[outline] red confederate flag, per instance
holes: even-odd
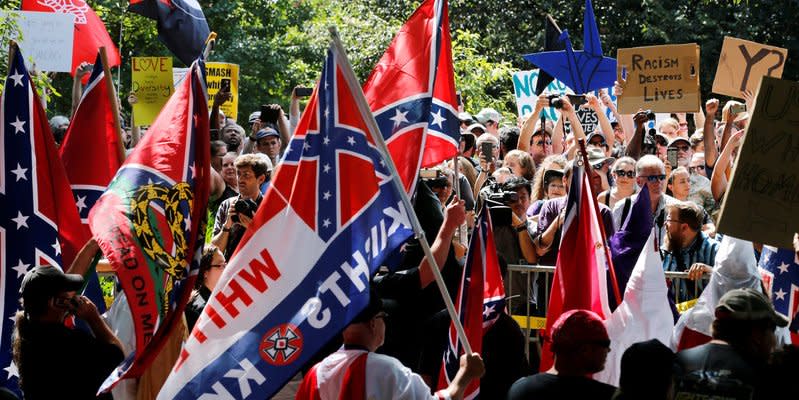
[[[452,61],[447,2],[440,0],[425,0],[400,30],[364,85],[363,91],[388,147],[406,190],[411,191],[420,167],[432,166],[457,155],[460,135]]]
[[[593,196],[584,168],[575,166],[568,196],[560,246],[547,309],[546,324],[540,367],[540,371],[547,371],[553,365],[553,355],[550,349],[551,341],[550,334],[553,324],[563,312],[575,309],[586,309],[594,312],[604,319],[610,316],[608,301],[606,274],[607,262],[606,253],[603,248],[604,241],[595,207],[592,202]]]
[[[120,62],[119,52],[110,37],[103,22],[86,2],[82,0],[23,0],[21,9],[25,11],[32,11],[71,14],[74,16],[74,27],[73,50],[72,68],[70,72],[73,76],[76,69],[82,62],[93,62],[100,47],[106,47],[108,51],[109,67],[119,66]]]

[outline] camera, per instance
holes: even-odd
[[[549,100],[549,106],[557,109],[561,109],[563,105],[563,102],[560,95],[555,94],[547,95],[547,99]]]
[[[656,119],[655,113],[650,110],[643,111],[645,112],[647,119],[647,125],[651,125],[647,131],[647,134],[643,135],[642,140],[642,147],[641,149],[643,154],[657,155],[656,137],[657,132],[654,126],[654,122]]]
[[[225,92],[230,92],[231,90],[231,79],[229,78],[222,78],[220,84],[220,90],[218,91]]]
[[[504,191],[499,183],[492,183],[490,186],[490,191],[487,198],[488,200],[493,202],[502,204],[506,206],[518,201],[518,193],[514,191]]]
[[[244,215],[250,218],[252,218],[258,207],[254,200],[250,199],[243,199],[239,198],[234,204],[234,209],[236,212],[238,214]],[[236,214],[232,218],[234,222],[240,222],[240,220]]]

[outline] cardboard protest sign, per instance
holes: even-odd
[[[620,114],[635,114],[639,109],[650,110],[657,112],[698,112],[700,108],[699,65],[699,46],[695,44],[681,44],[619,49],[617,56],[619,82],[626,71],[626,84],[618,102]]]
[[[722,203],[717,231],[739,238],[780,247],[792,248],[793,233],[799,229],[799,133],[796,128],[796,117],[799,113],[799,83],[768,77],[763,77],[743,142],[740,147],[729,184]]]
[[[148,125],[153,122],[173,92],[172,57],[132,57],[132,89],[139,101],[133,105],[134,121],[135,125]]]
[[[725,37],[720,56],[712,89],[716,93],[741,98],[744,90],[754,91],[759,83],[762,76],[768,76],[778,78],[782,77],[783,70],[787,59],[787,49],[757,43],[731,37]]]
[[[14,16],[22,35],[15,38],[26,57],[26,67],[37,71],[56,72],[71,72],[74,30],[74,16],[70,14],[26,11],[13,11],[8,13]],[[5,16],[5,12],[0,11],[0,16]]]
[[[213,98],[219,91],[223,84],[229,85],[232,96],[231,100],[224,103],[219,109],[228,117],[237,119],[238,107],[238,89],[239,65],[220,62],[206,62],[207,80],[207,87],[209,99],[208,101],[209,109],[213,104]]]
[[[539,74],[538,68],[530,71],[519,71],[513,74],[512,78],[517,106],[517,112],[520,117],[524,117],[533,112],[536,103],[538,99],[538,95],[534,94],[537,83]],[[550,94],[556,94],[561,95],[573,93],[567,86],[558,80],[554,80],[547,85],[546,92]],[[543,112],[547,119],[552,120],[557,120],[559,113],[553,107],[546,107]]]

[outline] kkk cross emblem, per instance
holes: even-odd
[[[86,13],[90,10],[89,6],[83,0],[39,0],[38,3],[43,6],[47,6],[57,13],[72,14],[74,17],[74,23],[82,25],[87,23]]]
[[[301,333],[295,325],[291,324],[282,324],[272,329],[264,335],[259,346],[260,354],[263,359],[270,364],[278,366],[288,365],[298,358],[303,346],[303,338]]]

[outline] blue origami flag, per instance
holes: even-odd
[[[555,78],[563,82],[578,94],[582,94],[599,89],[613,86],[616,79],[616,59],[604,57],[591,1],[587,0],[584,15],[584,41],[585,49],[575,51],[572,46],[567,29],[561,33],[560,40],[565,43],[565,50],[559,51],[548,51],[522,56],[528,61],[534,64]]]

